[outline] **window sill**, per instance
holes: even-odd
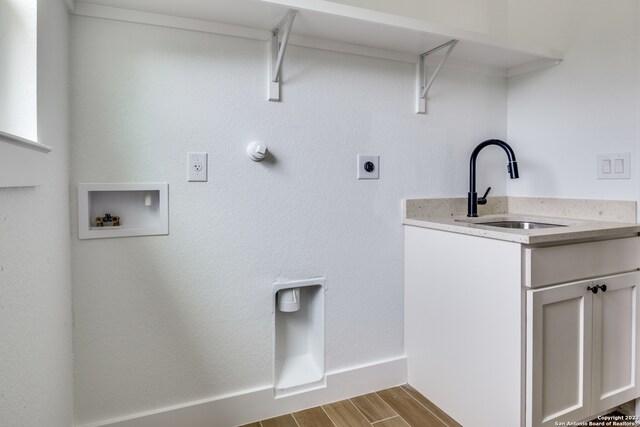
[[[0,142],[3,142],[15,145],[20,147],[37,151],[44,153],[48,153],[52,151],[52,147],[39,143],[30,140],[11,134],[0,131]]]

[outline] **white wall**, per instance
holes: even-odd
[[[331,1],[348,5],[377,10],[383,12],[415,18],[446,25],[456,28],[499,36],[506,36],[508,29],[508,0],[392,0],[331,0]]]
[[[640,163],[638,152],[640,113],[640,34],[639,3],[634,0],[610,2],[567,0],[557,3],[553,14],[548,10],[527,8],[516,4],[528,2],[513,0],[512,27],[520,29],[522,37],[534,37],[537,32],[543,39],[565,43],[565,59],[560,65],[518,77],[509,80],[508,122],[509,139],[517,153],[520,167],[521,179],[508,182],[508,194],[516,196],[539,196],[583,198],[637,200]],[[626,152],[632,152],[631,180],[596,180],[596,154]]]
[[[80,17],[72,18],[72,186],[79,182],[167,181],[170,185],[170,236],[77,241],[76,218],[72,227],[75,332],[76,422],[85,423],[271,384],[271,285],[279,278],[326,277],[326,368],[331,371],[403,354],[403,247],[400,200],[407,197],[467,195],[468,157],[474,145],[487,138],[506,136],[506,82],[502,79],[456,70],[444,70],[433,87],[427,116],[414,115],[416,70],[412,65],[290,46],[284,61],[283,103],[266,102],[267,47],[265,43],[186,31]],[[496,194],[504,194],[504,155],[483,153],[479,186],[494,184]],[[186,152],[209,151],[210,182],[186,183]],[[380,181],[356,181],[356,154],[381,154]],[[275,158],[272,162],[253,163],[244,152],[251,140],[266,142]]]
[[[39,19],[38,89],[40,94],[38,109],[40,142],[52,146],[54,150],[47,155],[46,170],[47,183],[41,187],[13,189],[4,188],[0,190],[0,425],[15,427],[69,427],[73,422],[72,363],[71,340],[71,291],[68,204],[68,111],[67,90],[68,16],[62,1],[41,1],[38,9]]]
[[[597,3],[597,1],[555,0],[537,0],[533,2],[529,0],[507,0],[507,20],[508,36],[515,41],[529,44],[540,45],[564,50],[567,46],[569,36],[576,28],[572,26],[580,20],[580,13],[575,13],[586,3]]]

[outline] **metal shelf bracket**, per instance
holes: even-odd
[[[273,29],[270,47],[270,62],[269,71],[268,94],[268,100],[276,102],[280,101],[280,84],[281,68],[294,19],[297,11],[291,9],[283,18],[277,26]]]
[[[426,114],[426,105],[427,95],[430,88],[444,63],[446,62],[459,40],[454,39],[428,51],[420,55],[418,66],[418,95],[417,114]],[[426,77],[425,63],[426,57],[445,48],[448,48],[444,56],[440,60],[428,81]]]

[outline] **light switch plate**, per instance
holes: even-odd
[[[379,179],[379,155],[357,155],[357,179]]]
[[[630,163],[631,153],[611,153],[609,154],[602,154],[597,156],[597,179],[630,179]]]
[[[207,182],[207,158],[208,157],[206,152],[189,152],[188,155],[188,182]]]

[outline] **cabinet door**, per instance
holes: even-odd
[[[592,315],[592,293],[586,289],[593,284],[589,281],[569,284],[527,292],[527,335],[526,386],[527,390],[526,413],[527,427],[554,426],[556,421],[562,422],[582,420],[590,415]]]
[[[638,367],[639,358],[638,337],[638,313],[640,273],[631,273],[595,280],[594,285],[606,285],[606,291],[593,295],[593,368],[592,391],[592,413],[598,413],[638,397],[639,385]]]

